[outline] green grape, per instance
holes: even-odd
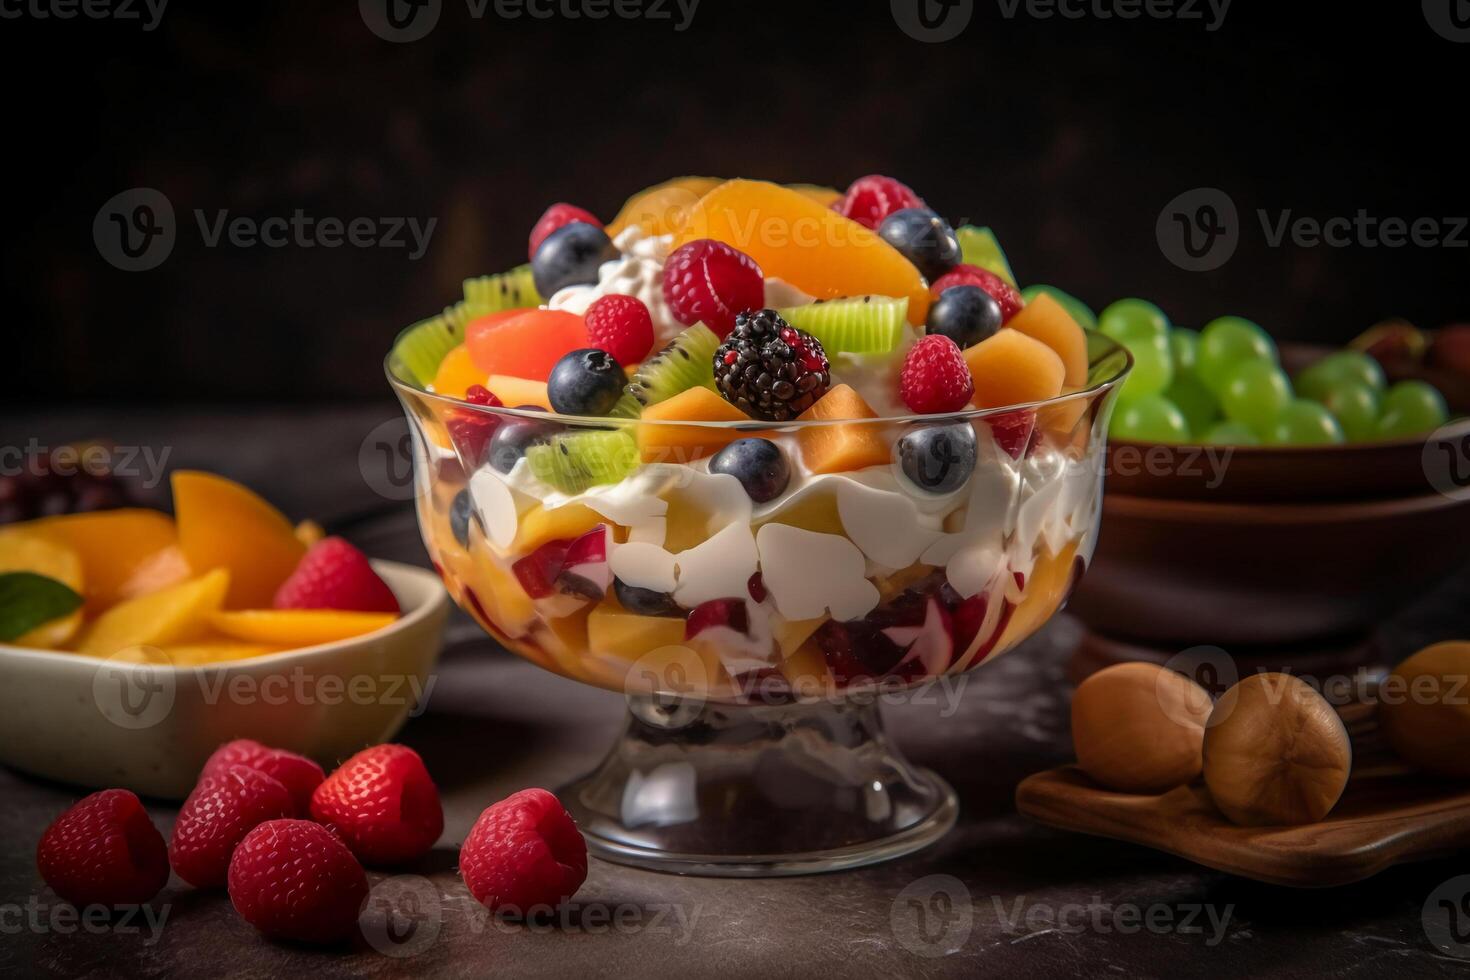
[[[1030,303],[1035,296],[1045,294],[1057,301],[1083,328],[1090,330],[1098,330],[1098,318],[1087,305],[1075,297],[1051,285],[1035,284],[1021,290],[1021,296],[1026,303]]]
[[[1162,442],[1173,443],[1186,442],[1189,438],[1188,424],[1182,412],[1170,401],[1160,395],[1151,394],[1142,396],[1130,402],[1120,402],[1110,424],[1110,435],[1117,438],[1138,442]]]
[[[1247,360],[1233,366],[1225,375],[1219,392],[1221,407],[1226,418],[1245,424],[1254,431],[1264,434],[1293,399],[1291,385],[1284,372],[1272,362],[1263,360]]]
[[[1335,385],[1342,383],[1358,383],[1380,392],[1386,388],[1386,380],[1382,368],[1376,360],[1369,355],[1358,351],[1344,350],[1329,355],[1319,360],[1301,372],[1296,381],[1296,389],[1304,397],[1321,402]]]
[[[1252,446],[1259,445],[1260,441],[1254,432],[1247,426],[1238,422],[1225,420],[1217,423],[1209,428],[1201,441],[1208,445],[1223,445]]]
[[[1186,328],[1174,328],[1170,333],[1169,339],[1176,372],[1189,371],[1194,371],[1196,367],[1199,335],[1197,331]]]
[[[1207,387],[1219,394],[1225,378],[1231,367],[1242,361],[1250,360],[1277,361],[1277,352],[1273,340],[1257,325],[1240,317],[1228,316],[1213,320],[1202,330],[1198,346],[1196,371]]]
[[[1147,395],[1158,395],[1168,388],[1173,378],[1173,365],[1167,338],[1164,334],[1133,335],[1121,341],[1134,358],[1134,365],[1120,392],[1120,398],[1125,401],[1131,401]]]
[[[1121,299],[1104,309],[1098,318],[1099,329],[1102,333],[1122,343],[1135,336],[1155,336],[1166,338],[1170,328],[1168,317],[1156,305],[1140,299]]]
[[[1164,395],[1177,406],[1184,415],[1192,433],[1203,433],[1220,417],[1220,407],[1215,397],[1192,372],[1180,371],[1176,365],[1174,379]]]
[[[1323,445],[1344,443],[1345,438],[1342,428],[1328,410],[1317,402],[1304,399],[1297,399],[1291,401],[1280,413],[1265,434],[1265,442],[1269,445]]]
[[[1381,408],[1381,397],[1378,390],[1365,384],[1349,381],[1334,383],[1322,397],[1313,398],[1329,410],[1338,421],[1349,441],[1368,441],[1377,437]]]
[[[1448,421],[1448,410],[1444,398],[1436,388],[1422,381],[1410,380],[1400,382],[1392,386],[1383,397],[1382,414],[1378,423],[1377,435],[1382,438],[1400,438],[1426,434]]]

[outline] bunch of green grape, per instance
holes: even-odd
[[[1348,349],[1330,354],[1303,370],[1293,382],[1281,368],[1276,344],[1259,325],[1238,316],[1224,316],[1210,322],[1200,331],[1174,327],[1160,307],[1138,298],[1115,301],[1095,317],[1078,300],[1050,287],[1029,287],[1024,298],[1043,291],[1065,301],[1076,317],[1128,348],[1134,359],[1133,371],[1121,389],[1109,434],[1130,441],[1232,445],[1318,445],[1394,439],[1426,434],[1448,421],[1445,399],[1431,384],[1410,380],[1388,386],[1380,364],[1369,355]]]

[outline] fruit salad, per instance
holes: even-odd
[[[208,472],[178,471],[172,475],[174,516],[138,507],[49,517],[0,527],[0,643],[77,655],[183,667],[242,660],[364,635],[387,627],[399,618],[398,600],[361,552],[341,538],[324,537],[321,527],[309,522],[294,526],[278,510],[244,486]]]
[[[754,689],[817,697],[858,684],[908,684],[977,665],[1028,637],[1058,609],[1093,550],[1108,396],[1128,367],[1123,348],[1084,330],[1069,303],[1048,292],[1025,300],[995,237],[986,227],[953,227],[906,185],[874,175],[839,190],[735,179],[681,178],[636,194],[607,226],[580,206],[553,204],[530,231],[529,265],[466,282],[462,301],[401,334],[387,370],[415,425],[420,520],[430,553],[455,598],[504,644],[549,669],[605,687],[636,692],[678,690],[740,700]]]

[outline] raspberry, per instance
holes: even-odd
[[[491,407],[501,407],[502,403],[499,398],[482,385],[472,384],[466,389],[465,400],[472,404]]]
[[[260,771],[278,780],[285,786],[292,797],[297,817],[308,814],[312,792],[324,779],[323,769],[312,760],[288,751],[269,747],[250,739],[237,739],[222,745],[208,758],[201,772],[201,776],[216,773],[236,764]]]
[[[361,908],[369,893],[366,874],[347,847],[328,830],[307,820],[279,819],[262,823],[247,834],[235,850],[228,867],[228,891],[234,908],[248,922],[267,937],[316,944],[330,944],[342,941],[354,932]]]
[[[584,317],[592,346],[606,351],[623,366],[639,363],[648,354],[654,343],[654,333],[651,315],[643,302],[634,296],[611,294],[599,298],[590,305]]]
[[[716,386],[725,399],[748,415],[772,421],[787,421],[795,418],[812,406],[830,387],[830,366],[821,343],[804,331],[791,327],[774,309],[738,315],[733,329],[714,355],[714,371]]]
[[[203,775],[182,806],[174,826],[168,852],[169,860],[175,872],[187,882],[200,888],[225,886],[231,854],[247,833],[264,821],[293,816],[294,808],[290,793],[280,781],[265,773],[243,765],[231,764]]]
[[[366,749],[347,760],[316,789],[311,802],[311,818],[337,831],[355,855],[366,864],[398,864],[420,857],[430,849],[443,831],[443,812],[438,792],[419,755],[405,745],[385,744]]]
[[[468,411],[451,411],[446,415],[445,426],[452,442],[464,463],[470,469],[478,468],[485,458],[487,447],[500,422],[500,417],[492,413]],[[501,407],[502,403],[497,396],[481,385],[475,384],[466,389],[465,400],[471,404],[488,407]]]
[[[764,278],[760,267],[751,257],[727,244],[709,239],[691,241],[677,250],[667,260],[664,270],[663,294],[673,316],[686,327],[701,322],[722,339],[733,329],[737,314],[759,309],[764,305]]]
[[[552,793],[535,787],[516,793],[484,810],[472,828],[461,849],[459,862],[461,875],[474,898],[491,911],[523,916],[536,906],[555,907],[573,896],[587,876],[587,855],[585,843],[573,820]]]
[[[340,537],[329,537],[314,545],[302,558],[297,567],[276,592],[273,604],[276,609],[332,609],[350,611],[399,613],[400,608],[392,591],[374,571],[363,553]]]
[[[136,795],[124,789],[107,789],[92,794],[75,803],[47,828],[37,847],[37,867],[43,879],[59,896],[75,905],[136,905],[149,901],[167,882],[169,870],[166,847],[159,831],[154,827]]]
[[[921,338],[907,353],[900,375],[900,396],[909,409],[918,414],[933,414],[959,411],[966,406],[973,394],[973,381],[967,364],[958,346],[948,336],[930,335]]]
[[[1002,311],[1002,323],[1007,322],[1024,307],[1024,302],[1016,288],[996,274],[977,266],[962,263],[939,278],[931,286],[931,295],[937,297],[945,290],[954,286],[967,285],[978,286],[995,299]]]
[[[551,234],[562,227],[573,222],[583,222],[600,229],[604,227],[601,221],[589,212],[576,206],[563,202],[554,204],[545,211],[533,227],[529,237],[528,250],[528,259],[533,259],[542,242]]]
[[[886,217],[897,211],[910,208],[922,208],[926,206],[922,199],[908,187],[895,179],[879,175],[869,175],[855,180],[835,208],[843,215],[870,229],[876,229]]]
[[[986,417],[986,419],[998,446],[1014,459],[1019,459],[1031,452],[1039,437],[1039,430],[1036,425],[1036,413],[1032,409]]]

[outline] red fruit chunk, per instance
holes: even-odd
[[[290,793],[280,781],[260,771],[239,764],[232,764],[202,776],[182,806],[174,826],[168,854],[173,870],[188,883],[200,889],[225,886],[232,852],[247,833],[264,821],[293,816],[296,809]]]
[[[526,593],[533,599],[545,598],[556,593],[556,581],[562,570],[570,543],[566,540],[549,541],[512,565],[512,572]]]
[[[234,852],[228,867],[228,890],[234,908],[250,924],[270,938],[318,944],[332,944],[346,939],[355,931],[360,909],[370,893],[365,873],[348,848],[326,828],[306,820],[281,819],[264,822],[245,836]]]
[[[900,396],[909,409],[918,414],[934,414],[960,411],[965,408],[974,392],[973,382],[969,368],[958,346],[950,338],[940,335],[930,335],[922,338],[909,350],[900,373]]]
[[[312,819],[337,831],[356,856],[366,864],[397,864],[413,860],[428,852],[443,831],[443,813],[438,791],[418,754],[404,745],[388,744],[367,748],[347,760],[316,789],[311,802]]]
[[[552,233],[562,227],[573,222],[583,222],[599,228],[604,227],[601,221],[589,212],[577,206],[562,202],[551,205],[541,216],[533,227],[529,237],[528,248],[528,259],[533,259],[542,242]]]
[[[690,612],[686,621],[685,638],[690,640],[705,630],[713,628],[727,628],[741,634],[747,634],[749,630],[749,614],[744,601],[737,598],[709,600],[697,606]]]
[[[106,789],[90,795],[75,803],[47,828],[37,847],[37,867],[43,879],[60,897],[76,906],[99,905],[110,906],[135,905],[150,901],[167,882],[169,870],[166,845],[135,794],[123,789]]]
[[[882,630],[884,636],[905,652],[898,669],[911,665],[921,677],[941,674],[953,661],[956,648],[953,637],[953,624],[950,614],[936,596],[930,596],[923,604],[923,617],[921,621],[895,624]]]
[[[850,185],[842,199],[834,207],[840,213],[870,229],[876,229],[886,217],[899,210],[910,208],[921,208],[926,206],[921,198],[907,186],[896,179],[879,175],[869,175],[856,180]]]
[[[474,367],[486,376],[502,375],[544,382],[559,359],[570,351],[590,346],[586,326],[582,316],[559,310],[529,309],[489,314],[468,324],[465,331],[465,343]]]
[[[498,397],[482,385],[472,384],[466,389],[465,400],[473,404],[491,407],[501,407],[502,403]]]
[[[710,239],[698,239],[681,246],[669,257],[664,270],[663,294],[672,314],[680,322],[686,325],[702,322],[722,339],[732,331],[737,314],[764,308],[764,277],[759,266],[751,257],[723,242]]]
[[[280,781],[289,792],[295,805],[295,816],[306,816],[309,812],[310,800],[315,789],[324,779],[324,772],[318,764],[303,756],[284,750],[272,748],[250,739],[236,739],[218,747],[202,767],[201,776],[220,773],[232,765],[242,765],[262,772]]]
[[[585,315],[586,326],[592,346],[607,351],[623,366],[639,363],[648,355],[654,343],[654,331],[651,316],[645,304],[636,297],[613,294],[598,298],[590,305]]]
[[[273,604],[276,609],[331,609],[349,611],[400,613],[400,607],[391,589],[375,572],[364,554],[341,537],[330,537],[322,540],[307,551],[294,571],[278,589]]]
[[[608,535],[606,525],[600,525],[571,542],[567,548],[556,576],[556,586],[559,591],[600,601],[611,585],[612,575],[607,558],[607,543]]]
[[[951,600],[956,656],[964,656],[979,635],[988,612],[990,598],[988,593],[982,592],[961,601],[957,595],[946,586],[945,594],[946,600]],[[975,654],[969,662],[970,666],[980,663],[992,652],[1003,634],[1015,608],[1010,602],[1000,598],[1002,607],[989,634],[983,638]]]
[[[998,446],[1014,459],[1019,459],[1033,451],[1040,437],[1040,430],[1036,424],[1037,416],[1035,410],[1025,410],[987,417],[985,421],[989,424],[994,438]]]
[[[461,875],[474,898],[491,911],[510,916],[524,916],[538,906],[554,908],[573,896],[587,876],[587,847],[575,823],[553,794],[543,789],[528,789],[517,793],[483,811],[462,846],[459,863]]]
[[[944,290],[961,285],[973,285],[982,289],[994,299],[1001,308],[1003,325],[1024,307],[1024,302],[1015,287],[994,273],[975,265],[961,264],[943,275],[931,285],[931,296],[938,297]]]

